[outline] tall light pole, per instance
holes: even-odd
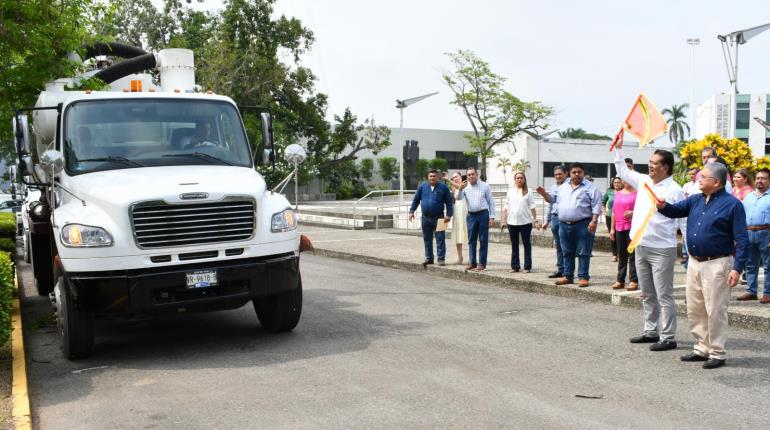
[[[687,38],[686,40],[688,45],[690,45],[691,49],[691,74],[689,98],[690,116],[690,126],[691,136],[697,137],[696,129],[697,125],[697,120],[695,116],[694,95],[695,64],[695,47],[700,44],[700,38]]]
[[[735,137],[736,121],[736,102],[738,91],[737,83],[738,63],[738,46],[744,44],[750,39],[767,30],[770,29],[770,23],[743,30],[736,31],[725,35],[718,35],[718,40],[720,40],[731,86],[731,95],[729,125],[729,138]]]
[[[399,138],[401,142],[405,142],[403,127],[403,112],[405,108],[420,101],[439,93],[437,92],[432,93],[404,100],[396,100],[397,105],[396,106],[400,112],[400,127]],[[403,167],[403,153],[399,157],[399,209],[403,202],[404,183],[403,178],[404,174]]]

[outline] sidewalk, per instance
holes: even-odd
[[[447,265],[443,267],[429,266],[426,272],[443,277],[556,296],[570,297],[628,307],[641,308],[641,295],[639,291],[612,290],[611,285],[615,279],[617,263],[611,261],[611,253],[595,251],[590,266],[590,287],[580,288],[575,285],[557,287],[547,276],[555,270],[555,253],[552,248],[533,246],[533,270],[530,274],[510,273],[510,244],[490,243],[487,271],[481,273],[465,272],[462,265],[454,264],[456,260],[456,250],[451,240],[447,240]],[[300,231],[311,239],[318,255],[370,264],[415,271],[424,271],[421,263],[424,259],[422,239],[413,232],[407,233],[401,230],[382,230],[378,233],[371,230],[361,230],[357,231],[305,226],[300,226]],[[770,305],[761,305],[757,301],[739,302],[733,299],[729,306],[729,317],[731,326],[770,331]],[[675,294],[680,315],[685,316],[684,291],[685,269],[678,263],[675,269]],[[740,285],[733,289],[733,298],[744,291],[744,286]],[[463,252],[467,263],[467,246]]]

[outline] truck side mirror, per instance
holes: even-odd
[[[16,142],[16,149],[21,152],[19,156],[30,153],[30,141],[29,130],[28,115],[16,115],[12,121],[13,131]]]
[[[63,154],[59,151],[55,150],[46,150],[40,158],[40,162],[44,169],[49,170],[53,170],[54,174],[59,172],[63,170],[64,164]]]
[[[263,164],[275,164],[275,157],[273,131],[272,118],[271,113],[264,111],[260,113],[262,136],[264,146],[263,157]]]

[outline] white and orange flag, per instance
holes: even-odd
[[[657,137],[667,132],[668,125],[665,119],[655,106],[644,94],[640,94],[637,98],[632,108],[623,124],[623,129],[637,137],[639,141],[640,148],[645,146]]]

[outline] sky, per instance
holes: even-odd
[[[275,13],[296,17],[315,33],[315,44],[301,61],[318,75],[317,90],[329,95],[329,118],[349,107],[360,119],[373,116],[378,123],[398,128],[399,114],[394,101],[437,91],[438,95],[411,106],[404,111],[404,127],[416,128],[468,130],[468,121],[450,102],[453,96],[440,77],[452,67],[445,53],[467,48],[489,63],[492,70],[507,79],[506,89],[524,101],[541,101],[555,109],[551,129],[580,128],[599,134],[614,135],[639,92],[644,92],[660,109],[688,102],[692,83],[696,106],[715,94],[729,91],[729,82],[718,35],[770,22],[770,11],[764,1],[611,1],[433,0],[356,0],[278,0]],[[769,72],[770,30],[740,46],[738,84],[741,93],[770,92]],[[700,37],[693,63],[692,50],[685,39]],[[200,7],[214,9],[221,7],[220,0],[208,0]],[[691,65],[695,66],[694,80],[691,76]]]

